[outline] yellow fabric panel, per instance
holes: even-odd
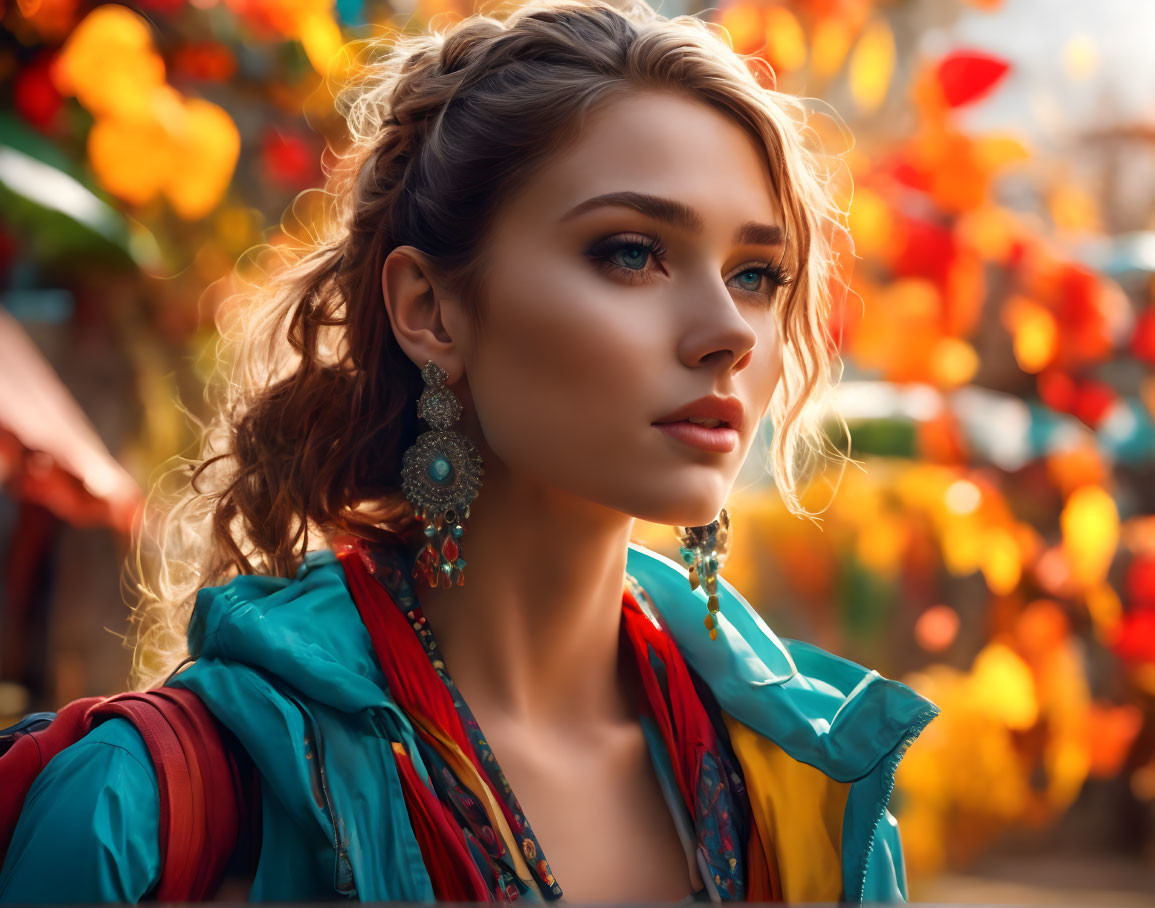
[[[794,759],[778,746],[728,714],[723,714],[734,751],[744,773],[754,820],[765,848],[768,865],[776,868],[785,902],[837,901],[842,891],[841,849],[842,826],[850,784],[835,781],[818,769]]]

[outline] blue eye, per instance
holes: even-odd
[[[656,240],[641,234],[620,234],[604,238],[593,245],[586,254],[600,268],[617,274],[636,283],[643,281],[651,257],[662,260],[667,256],[667,250]],[[753,293],[772,299],[780,288],[791,282],[792,277],[781,264],[758,264],[744,269],[730,278],[730,285],[746,293]]]
[[[612,255],[620,256],[619,261],[627,267],[633,269],[635,264],[641,266],[636,270],[641,270],[651,253],[651,251],[638,244],[631,244],[619,247]]]
[[[638,233],[606,238],[594,245],[587,254],[598,263],[624,271],[640,273],[644,271],[651,255],[660,258],[665,255],[665,249],[657,242]]]
[[[752,276],[754,286],[745,289],[756,290],[760,287],[762,278],[764,276],[762,272],[756,269],[748,269],[739,275],[740,278],[750,276]]]
[[[769,286],[765,292],[766,296],[773,296],[778,289],[790,283],[792,278],[782,265],[766,265],[746,269],[734,276],[736,281],[752,276],[755,286],[744,286],[740,288],[747,291],[756,293],[763,292],[761,285],[764,278],[768,281]]]

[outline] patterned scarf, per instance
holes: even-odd
[[[340,556],[355,602],[369,634],[393,699],[414,725],[414,737],[391,742],[409,815],[436,898],[443,901],[554,901],[563,893],[527,820],[468,706],[452,681],[409,581],[408,561],[401,547],[372,546],[360,541]],[[636,671],[645,694],[639,717],[659,731],[677,789],[687,808],[697,844],[699,863],[722,900],[771,899],[772,890],[757,831],[752,826],[745,787],[713,698],[685,664],[673,640],[645,614],[629,589],[623,592],[620,652],[623,668]]]

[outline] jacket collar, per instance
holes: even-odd
[[[708,602],[703,588],[691,591],[687,571],[675,562],[638,544],[630,543],[626,571],[642,586],[658,613],[657,618],[676,641],[687,662],[704,679],[724,710],[779,746],[792,757],[816,767],[837,781],[851,781],[864,777],[886,757],[904,746],[939,709],[907,686],[809,644],[777,637],[740,593],[719,576],[718,585],[717,639],[711,640],[703,624]]]

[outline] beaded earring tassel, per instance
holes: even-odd
[[[703,526],[674,528],[681,543],[680,554],[683,561],[687,564],[691,589],[696,590],[701,584],[708,597],[708,613],[704,621],[711,640],[717,640],[717,623],[714,615],[719,611],[717,592],[717,574],[728,556],[730,548],[730,518],[724,507],[715,521]]]

